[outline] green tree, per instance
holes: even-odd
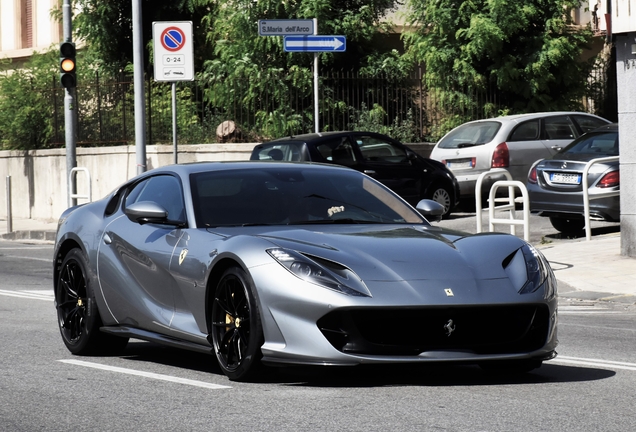
[[[84,41],[101,61],[100,67],[103,72],[117,72],[126,68],[133,60],[133,43],[132,0],[75,0],[74,5],[80,12],[73,18],[73,26],[75,37],[79,40]],[[205,13],[209,13],[208,7],[198,0],[141,0],[141,9],[143,46],[147,48],[152,38],[152,22],[157,21],[192,21],[194,42],[197,52],[195,59],[199,67],[202,63],[206,54],[204,42],[205,38],[205,31],[200,27],[202,18]],[[152,68],[150,61],[150,50],[144,49],[144,63],[146,70],[150,72]]]
[[[59,54],[55,52],[51,51],[45,54],[34,54],[24,68],[15,70],[4,69],[11,64],[4,65],[0,70],[0,149],[19,149],[26,150],[44,148],[53,131],[53,123],[51,113],[55,94],[51,90],[54,84],[53,80],[59,76],[58,72]]]
[[[200,80],[208,86],[207,100],[213,105],[227,112],[228,116],[235,115],[237,109],[256,113],[255,118],[264,137],[291,133],[302,124],[313,124],[313,112],[311,108],[313,53],[284,53],[282,37],[262,37],[258,35],[257,21],[261,19],[318,19],[318,34],[346,35],[347,39],[347,53],[324,53],[320,55],[321,71],[328,69],[347,69],[366,67],[369,73],[380,73],[390,67],[393,72],[396,68],[394,62],[386,62],[387,57],[395,59],[395,53],[377,43],[377,39],[390,29],[390,24],[382,21],[384,15],[396,5],[396,0],[299,0],[282,2],[278,0],[227,0],[223,1],[197,0],[199,6],[208,5],[210,12],[203,17],[203,27],[207,29],[207,42],[213,49],[213,56],[204,63]],[[301,92],[305,101],[290,100],[290,92],[292,88]],[[299,104],[305,107],[298,109]]]
[[[592,35],[590,28],[574,28],[568,11],[581,5],[579,0],[410,0],[411,22],[417,30],[404,35],[406,51],[404,59],[425,65],[425,78],[427,86],[447,104],[471,106],[475,103],[475,92],[497,94],[497,101],[483,106],[482,116],[503,113],[515,113],[580,108],[580,102],[585,90],[585,83],[591,65],[581,60],[582,50],[590,45]],[[461,115],[456,122],[462,122]]]

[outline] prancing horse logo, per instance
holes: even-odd
[[[449,319],[447,323],[444,326],[445,331],[447,336],[450,337],[452,333],[456,330],[456,327],[452,319]]]

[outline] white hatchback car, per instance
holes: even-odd
[[[513,179],[525,182],[529,170],[535,161],[551,157],[577,137],[610,122],[598,116],[580,112],[544,112],[506,116],[469,122],[456,127],[444,136],[435,146],[429,158],[443,162],[453,172],[459,183],[462,198],[474,197],[476,181],[480,174],[494,168],[503,168],[509,171]],[[482,195],[487,194],[493,182],[504,179],[503,175],[490,177],[484,180],[482,187]]]

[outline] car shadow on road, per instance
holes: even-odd
[[[266,367],[250,382],[254,384],[275,384],[287,386],[297,386],[329,388],[365,388],[391,386],[478,386],[583,382],[600,380],[612,377],[616,374],[614,370],[576,366],[568,366],[547,362],[538,369],[522,374],[502,374],[483,370],[474,365],[432,364],[367,365],[348,367],[321,366],[311,367],[300,366]],[[119,357],[132,362],[149,362],[192,371],[209,373],[223,377],[223,373],[218,366],[214,356],[162,346],[154,343],[138,341],[130,341],[124,353]]]

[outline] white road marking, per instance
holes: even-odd
[[[182,384],[211,389],[228,389],[233,387],[199,381],[175,377],[173,376],[147,372],[111,366],[77,360],[57,360],[63,363],[92,368],[108,371],[132,375]]]
[[[50,246],[30,246],[26,247],[0,247],[0,250],[24,250],[43,249],[49,249],[52,247]]]
[[[603,326],[593,325],[576,324],[572,323],[565,323],[560,321],[558,325],[559,327],[564,326],[569,326],[578,327],[589,328],[606,330],[613,331],[623,331],[636,332],[636,329],[630,328],[620,328]]]
[[[27,260],[33,260],[47,262],[53,262],[52,258],[39,258],[33,257],[19,256],[2,254],[1,257],[2,257]]]
[[[614,369],[621,369],[625,370],[636,371],[636,363],[621,362],[597,359],[592,359],[580,358],[564,356],[559,355],[559,356],[549,362],[570,364],[586,366],[593,366]]]
[[[620,311],[611,310],[607,308],[595,306],[578,306],[559,306],[558,310],[560,315],[583,314],[613,314],[620,313]]]
[[[16,291],[0,290],[0,295],[22,298],[41,300],[49,301],[53,301],[54,297],[53,292],[41,291]]]

